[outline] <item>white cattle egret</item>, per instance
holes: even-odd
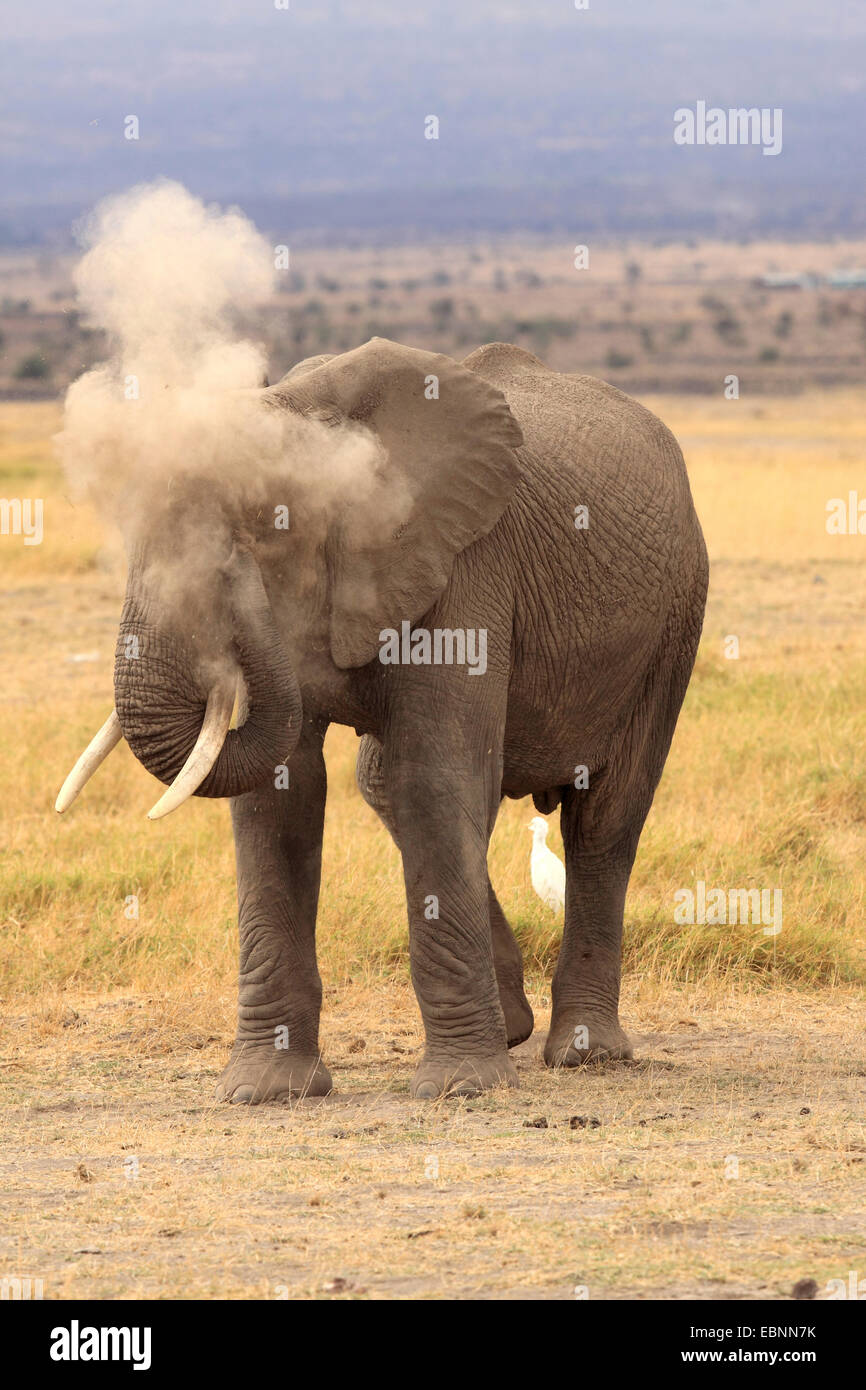
[[[564,865],[546,845],[548,824],[542,817],[536,816],[528,824],[533,833],[533,841],[530,864],[532,886],[536,893],[548,907],[556,911],[563,911],[565,898],[566,873]]]

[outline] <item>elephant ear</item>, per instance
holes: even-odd
[[[334,354],[319,354],[296,363],[282,379],[278,385],[282,386],[292,380],[305,375],[333,359]]]
[[[422,618],[447,585],[456,555],[492,529],[510,501],[521,471],[514,451],[523,437],[500,390],[446,356],[416,350],[376,337],[363,346],[340,355],[271,390],[271,399],[339,428],[340,422],[359,422],[376,434],[384,451],[373,477],[360,477],[357,495],[344,498],[330,536],[331,594],[330,640],[332,659],[339,668],[363,666],[378,653],[381,629]]]

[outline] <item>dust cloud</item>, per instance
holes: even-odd
[[[347,497],[356,506],[381,477],[382,449],[374,435],[358,427],[333,427],[291,412],[263,407],[260,388],[267,372],[263,346],[239,335],[238,320],[271,296],[274,250],[241,212],[208,207],[176,182],[162,182],[135,188],[100,205],[79,230],[85,252],[75,275],[79,303],[87,324],[105,329],[110,346],[110,359],[81,376],[68,389],[57,449],[74,497],[86,497],[121,527],[127,549],[154,540],[168,497],[187,498],[179,507],[186,532],[196,540],[191,550],[178,535],[163,550],[163,582],[189,589],[191,564],[207,567],[216,562],[226,527],[276,501],[290,506],[298,492],[313,493],[323,509]],[[197,516],[194,498],[208,498],[202,516]],[[176,576],[164,555],[170,550],[175,554]]]

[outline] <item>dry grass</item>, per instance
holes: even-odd
[[[274,1296],[277,1284],[308,1298],[338,1275],[355,1286],[326,1296],[573,1296],[574,1284],[588,1284],[591,1297],[783,1295],[797,1276],[842,1277],[863,1263],[863,1014],[858,987],[864,977],[863,859],[866,852],[864,538],[827,536],[824,503],[857,485],[866,424],[859,397],[840,393],[749,403],[674,398],[650,402],[682,438],[715,569],[703,646],[668,766],[642,842],[627,908],[625,1022],[637,1039],[641,1065],[563,1076],[546,1072],[535,1054],[542,1032],[522,1051],[520,1093],[418,1108],[405,1095],[420,1036],[407,982],[405,915],[397,852],[353,788],[354,734],[338,728],[328,734],[329,796],[320,933],[326,995],[323,1044],[341,1094],[325,1102],[244,1112],[214,1108],[208,1099],[232,1035],[235,929],[231,841],[226,807],[199,801],[165,824],[144,821],[157,786],[125,750],[118,751],[62,821],[50,808],[67,766],[110,707],[113,640],[123,581],[115,549],[88,508],[71,508],[47,451],[58,413],[50,406],[0,407],[0,495],[44,497],[47,535],[41,548],[0,537],[2,684],[0,978],[7,1021],[0,1079],[6,1134],[3,1162],[18,1192],[0,1241],[0,1272],[44,1274],[47,1296]],[[523,944],[534,1004],[543,1019],[560,928],[528,887],[528,804],[505,805],[491,852],[492,876]],[[754,927],[674,926],[672,894],[700,877],[712,886],[783,888],[784,927],[774,939]],[[568,1129],[571,1114],[598,1116],[600,1128]],[[725,1179],[725,1156],[740,1156],[740,1178]],[[739,636],[740,659],[726,660],[723,639]],[[127,1181],[123,1159],[138,1156],[141,1176]],[[424,1176],[428,1154],[440,1157],[440,1178]],[[140,898],[138,920],[123,915],[126,897]],[[523,1128],[543,1114],[548,1129]]]

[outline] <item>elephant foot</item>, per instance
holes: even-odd
[[[425,1057],[418,1066],[411,1085],[411,1094],[414,1099],[434,1099],[440,1096],[474,1096],[485,1090],[504,1085],[516,1088],[519,1084],[516,1069],[505,1051],[491,1056],[475,1056],[446,1060]]]
[[[544,1061],[550,1067],[576,1067],[591,1062],[631,1059],[633,1055],[632,1047],[615,1014],[611,1016],[594,1015],[576,1008],[570,1008],[566,1016],[553,1018],[544,1050]]]
[[[218,1082],[215,1099],[236,1104],[259,1104],[263,1102],[328,1095],[332,1089],[332,1078],[318,1055],[306,1055],[276,1050],[272,1043],[261,1044],[236,1042],[229,1061]]]
[[[505,1020],[507,1043],[509,1050],[527,1040],[532,1034],[534,1026],[534,1015],[523,991],[515,992],[505,991],[500,986],[500,1001]]]

